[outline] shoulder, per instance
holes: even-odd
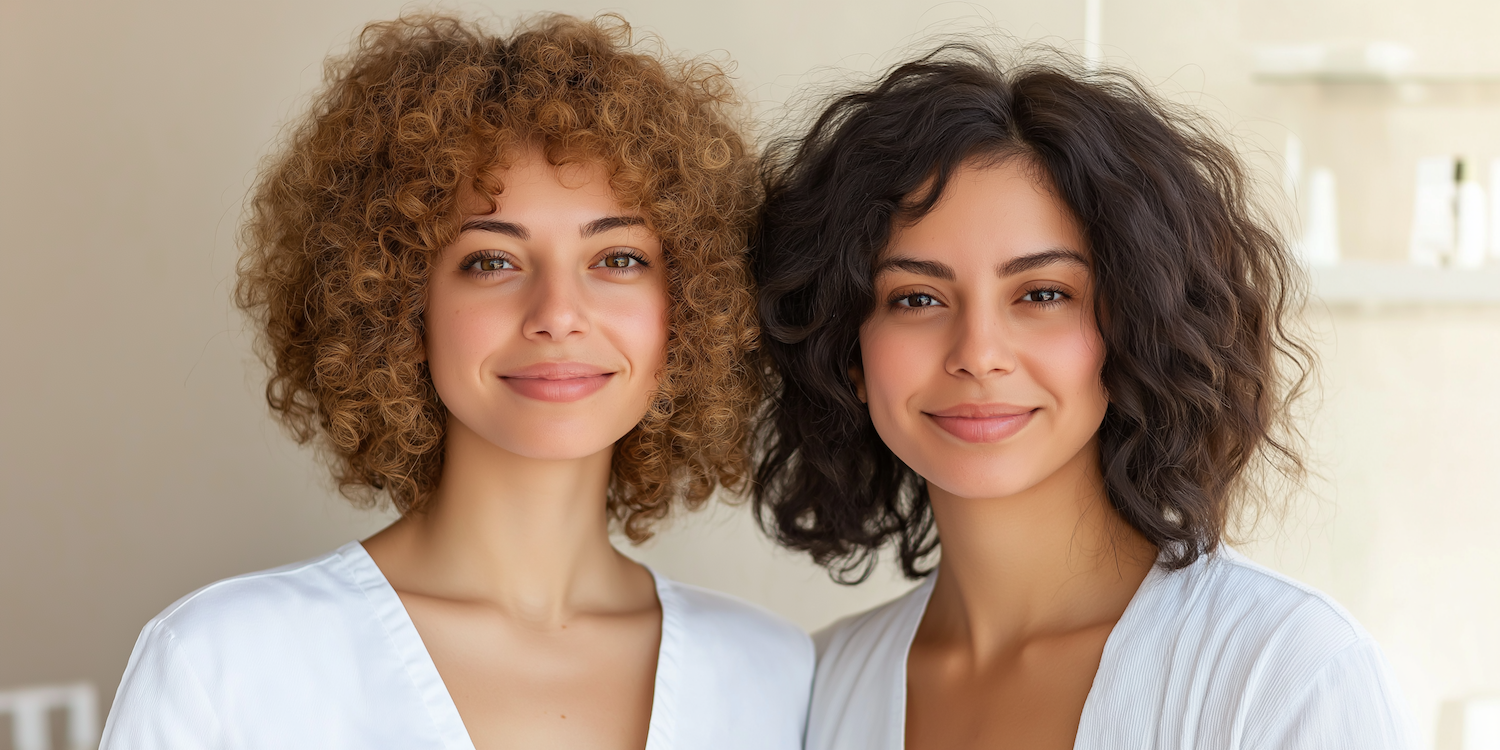
[[[661,728],[673,738],[668,744],[683,747],[714,747],[723,750],[793,750],[801,747],[814,664],[814,653],[810,638],[801,628],[768,611],[735,597],[658,577],[656,582],[664,613],[652,731],[656,733],[658,719],[665,723]]]
[[[842,618],[822,629],[813,635],[821,669],[849,658],[863,663],[872,654],[895,646],[904,652],[915,628],[922,616],[935,578],[931,576],[905,594],[869,610]]]
[[[1109,669],[1101,665],[1099,710],[1111,714],[1144,709],[1138,702],[1151,695],[1167,726],[1196,726],[1204,746],[1217,746],[1220,740],[1244,747],[1314,746],[1387,748],[1404,747],[1405,708],[1378,644],[1351,614],[1326,594],[1256,563],[1228,548],[1175,572],[1153,571],[1105,646]],[[1321,738],[1362,737],[1360,743],[1321,744]]]
[[[1209,589],[1214,599],[1235,600],[1234,606],[1220,605],[1245,623],[1225,645],[1230,652],[1238,641],[1255,647],[1242,657],[1255,666],[1246,683],[1247,716],[1257,717],[1246,724],[1246,747],[1277,747],[1300,746],[1382,748],[1407,748],[1413,736],[1405,702],[1381,648],[1364,627],[1343,607],[1321,591],[1269,569],[1232,550],[1224,550],[1209,566],[1215,569]]]
[[[1180,571],[1153,570],[1117,626],[1122,647],[1144,658],[1152,652],[1172,654],[1172,669],[1200,672],[1211,664],[1220,678],[1234,683],[1244,680],[1289,680],[1299,685],[1347,648],[1374,643],[1367,631],[1341,606],[1325,594],[1256,563],[1228,548],[1205,556]]]
[[[264,640],[326,620],[346,615],[349,601],[363,599],[363,592],[349,569],[348,554],[356,542],[340,549],[305,561],[224,579],[203,587],[183,597],[165,609],[148,623],[142,634],[143,639],[153,636],[172,639],[180,648],[191,649],[227,642]]]
[[[935,579],[931,577],[902,596],[870,610],[837,621],[814,635],[818,656],[805,746],[809,749],[887,747],[901,736],[904,712],[905,658],[910,641],[921,619]]]
[[[740,651],[760,659],[784,660],[794,664],[805,664],[810,671],[814,656],[811,639],[803,629],[766,609],[727,594],[662,578],[657,590],[674,598],[673,614],[681,617],[684,630],[695,638],[710,642],[716,650],[726,649]]]
[[[1184,573],[1190,580],[1185,592],[1190,597],[1188,610],[1231,626],[1239,641],[1257,633],[1265,639],[1264,648],[1277,652],[1300,653],[1318,662],[1343,648],[1373,641],[1368,633],[1350,613],[1330,597],[1314,588],[1263,566],[1228,548],[1202,560]]]
[[[393,593],[380,598],[384,578],[359,543],[351,543],[316,558],[212,582],[165,608],[143,627],[131,659],[148,663],[170,655],[175,667],[165,673],[180,682],[188,679],[219,695],[235,685],[248,688],[253,679],[294,673],[332,675],[370,658],[372,649],[389,649],[393,621],[399,618],[399,601]]]
[[[370,644],[383,637],[366,601],[357,542],[305,562],[225,579],[198,589],[169,606],[144,627],[131,654],[105,728],[103,747],[216,747],[222,738],[249,731],[259,736],[302,725],[298,712],[317,712],[327,723],[336,723],[327,703],[339,695],[357,695],[360,680],[382,665],[371,665]]]

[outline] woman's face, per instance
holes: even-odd
[[[569,459],[597,454],[625,435],[645,414],[665,361],[667,337],[667,284],[661,243],[639,215],[623,209],[610,190],[604,169],[594,164],[552,167],[536,148],[496,174],[504,186],[495,213],[467,216],[458,239],[440,253],[431,272],[425,316],[427,357],[436,389],[454,421],[503,450],[532,459]]]
[[[1039,484],[1090,446],[1106,412],[1107,400],[1100,378],[1105,352],[1092,312],[1092,288],[1085,239],[1070,211],[1027,160],[1014,157],[994,166],[966,166],[955,174],[936,208],[915,224],[898,228],[875,270],[876,308],[860,330],[862,365],[851,372],[881,438],[901,460],[934,486],[962,498],[1008,497]]]

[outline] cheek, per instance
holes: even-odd
[[[873,322],[860,329],[861,358],[870,412],[878,430],[905,412],[903,405],[918,393],[932,374],[926,364],[942,362],[940,338],[935,332],[919,326],[888,326]]]
[[[667,292],[664,284],[644,284],[612,290],[601,299],[597,320],[606,330],[609,338],[630,363],[635,373],[654,386],[655,377],[665,363],[668,338],[668,307]]]
[[[1101,377],[1104,360],[1104,345],[1096,327],[1089,323],[1074,323],[1039,337],[1029,346],[1028,369],[1036,380],[1058,400],[1062,415],[1092,430],[1096,429],[1107,405]]]
[[[511,324],[519,315],[505,299],[479,295],[467,296],[440,283],[434,283],[429,291],[427,308],[424,314],[424,342],[430,369],[437,378],[440,373],[477,372],[479,364],[498,347],[506,332],[515,327]]]

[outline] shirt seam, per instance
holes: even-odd
[[[1310,602],[1316,602],[1321,610],[1336,617],[1340,623],[1349,629],[1349,635],[1357,640],[1370,638],[1353,616],[1321,592],[1297,581],[1261,567],[1247,560],[1237,558],[1240,553],[1236,553],[1236,557],[1224,556],[1219,558],[1222,562],[1233,565],[1239,570],[1291,587],[1303,593]]]
[[[346,557],[345,549],[341,548],[334,557],[338,559],[347,576],[373,611],[374,619],[378,622],[385,637],[388,647],[397,655],[402,667],[402,671],[411,687],[416,691],[423,708],[434,727],[439,730],[439,736],[445,747],[453,748],[446,733],[441,730],[446,725],[435,712],[423,683],[413,671],[413,666],[406,649],[402,648],[388,621],[388,615],[371,594],[367,580],[350,569],[354,562]],[[459,714],[458,719],[465,738],[468,739],[468,748],[472,750],[473,745],[466,726],[462,724],[462,718]],[[446,684],[442,682],[440,674],[436,674],[436,667],[433,663],[433,670],[440,686],[447,692]],[[431,660],[430,652],[426,651],[425,643],[420,642],[420,633],[415,633],[426,657]],[[409,621],[410,615],[404,611],[404,603],[399,602],[399,594],[392,589],[391,595],[397,597],[398,602]],[[380,572],[381,579],[390,587],[389,581]],[[363,561],[376,568],[373,559]],[[368,552],[360,545],[361,552],[368,558]],[[459,744],[459,750],[464,750],[464,744]],[[448,693],[449,702],[452,703],[452,695]],[[456,703],[452,708],[457,715]]]
[[[1315,688],[1323,677],[1347,654],[1358,648],[1377,644],[1369,636],[1362,636],[1357,640],[1342,647],[1326,657],[1321,665],[1310,675],[1302,686],[1296,691],[1295,696],[1289,703],[1294,712],[1299,710],[1305,703],[1306,698]],[[1264,748],[1265,737],[1258,737],[1254,745],[1245,746],[1251,748]]]
[[[155,618],[158,623],[164,625],[186,606],[198,598],[215,590],[241,582],[276,577],[298,573],[310,568],[328,563],[335,556],[329,555],[299,564],[292,568],[246,574],[225,579],[208,584],[193,592],[172,605]]]
[[[177,635],[171,627],[164,623],[159,623],[157,630],[161,634],[167,645],[174,661],[180,661],[184,672],[202,697],[213,724],[214,733],[220,737],[223,746],[227,747],[232,745],[212,700],[210,693],[188,659]]]

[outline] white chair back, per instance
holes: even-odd
[[[52,747],[48,717],[50,710],[61,709],[66,712],[67,747],[71,750],[96,750],[99,740],[99,733],[96,690],[91,683],[77,683],[71,685],[26,687],[0,691],[0,714],[10,714],[12,721],[12,747],[16,750],[48,750]]]
[[[1463,750],[1500,750],[1500,697],[1475,698],[1465,701],[1463,708]]]

